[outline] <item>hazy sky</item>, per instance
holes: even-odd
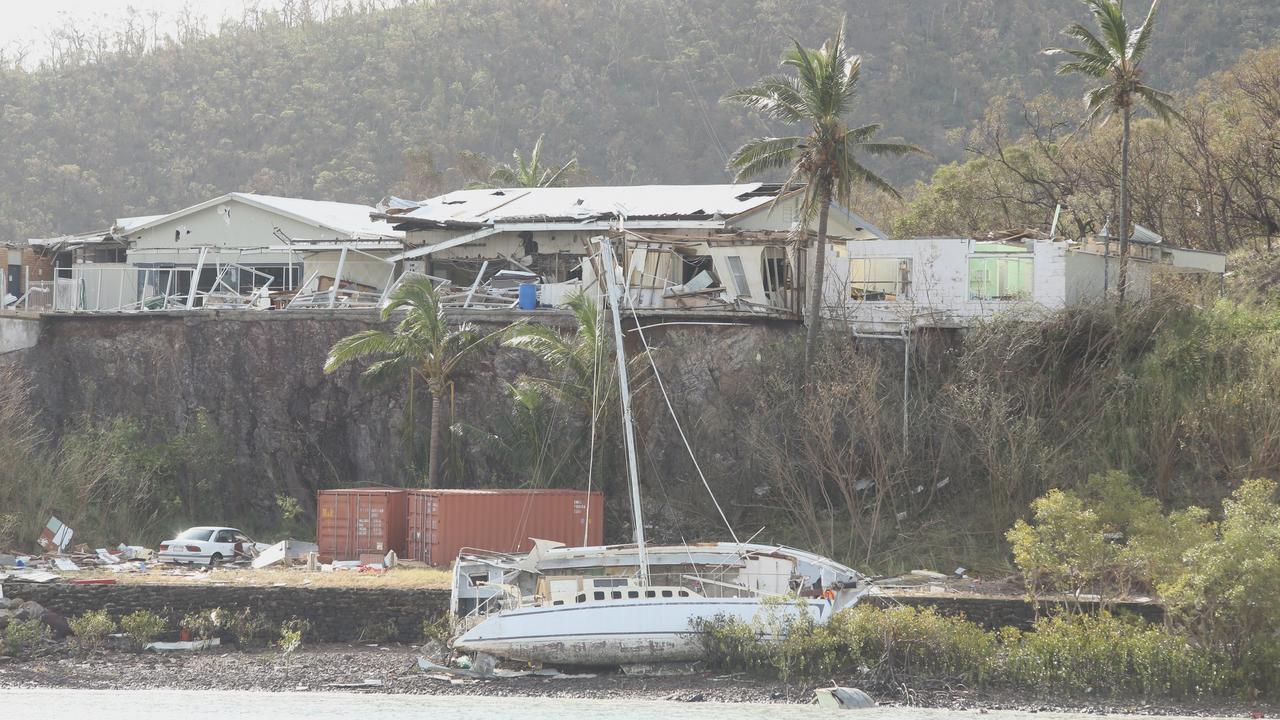
[[[247,7],[265,9],[278,6],[278,0],[0,0],[0,47],[27,46],[34,55],[43,55],[46,35],[51,28],[67,24],[85,28],[101,26],[114,27],[129,8],[148,13],[154,10],[160,12],[160,28],[162,32],[169,30],[175,16],[186,6],[191,6],[207,19],[212,29],[225,16],[239,17]]]

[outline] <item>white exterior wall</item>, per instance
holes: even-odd
[[[216,259],[245,265],[262,264],[288,264],[293,253],[274,251],[262,252],[264,248],[282,245],[282,240],[273,234],[277,226],[290,238],[296,240],[331,239],[337,237],[334,231],[303,222],[232,199],[222,203],[127,235],[129,244],[128,261],[130,265],[161,263],[195,265],[202,247],[212,247],[205,262],[210,263]],[[182,233],[175,242],[175,231]]]
[[[394,264],[384,263],[359,252],[348,252],[346,260],[342,265],[342,279],[344,283],[351,282],[381,290],[386,288],[393,279],[392,274]],[[303,260],[306,276],[302,278],[303,283],[313,275],[319,277],[336,277],[341,254],[341,250],[308,252],[304,254]],[[369,253],[384,257],[394,254],[398,251],[376,251]]]
[[[897,332],[903,325],[918,326],[960,327],[1002,313],[1018,313],[1034,317],[1066,306],[1069,302],[1068,281],[1071,253],[1064,242],[1039,241],[1032,243],[1033,270],[1032,297],[1027,300],[974,300],[969,298],[968,262],[974,255],[974,241],[969,239],[929,238],[925,239],[854,241],[834,247],[828,258],[827,284],[825,290],[828,317],[846,320],[859,332]],[[910,262],[910,298],[891,301],[860,301],[849,297],[849,261],[854,258],[907,258]]]

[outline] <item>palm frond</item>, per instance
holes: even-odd
[[[1077,60],[1062,62],[1055,71],[1059,75],[1080,74],[1097,79],[1107,79],[1111,74],[1115,62],[1109,57],[1096,55],[1085,51],[1078,50],[1064,49],[1062,53],[1070,55]]]
[[[899,157],[911,154],[917,154],[925,156],[931,156],[927,151],[915,145],[906,143],[881,142],[873,143],[864,142],[856,144],[856,148],[859,152],[874,155],[883,155]]]
[[[736,171],[735,182],[790,166],[794,161],[805,138],[799,137],[785,137],[781,138],[756,138],[745,143],[734,152],[728,163],[728,169]]]
[[[721,98],[721,103],[733,103],[743,106],[768,118],[788,123],[798,123],[804,121],[806,104],[796,79],[778,75],[773,75],[762,78],[753,85],[732,90]]]
[[[1101,41],[1112,50],[1112,55],[1118,59],[1125,58],[1129,32],[1120,3],[1115,0],[1085,0],[1091,11],[1102,34]]]
[[[1155,23],[1155,19],[1160,0],[1152,0],[1148,14],[1141,26],[1130,34],[1127,45],[1127,55],[1132,64],[1137,65],[1142,59],[1150,45],[1151,37]]]
[[[1093,31],[1081,23],[1076,22],[1071,24],[1064,30],[1063,34],[1076,40],[1082,44],[1088,52],[1101,58],[1114,59],[1114,52],[1095,35]]]
[[[1141,100],[1144,105],[1167,124],[1175,120],[1185,121],[1184,117],[1170,105],[1174,97],[1168,93],[1143,85],[1139,85],[1134,88],[1134,92]]]
[[[841,176],[848,182],[855,180],[866,184],[896,199],[901,199],[901,194],[889,182],[858,162],[852,153],[845,153]],[[836,198],[842,202],[847,202],[849,192],[847,189]]]
[[[324,366],[325,373],[331,373],[347,363],[370,355],[394,352],[401,347],[396,337],[383,330],[368,329],[340,339],[331,348]]]

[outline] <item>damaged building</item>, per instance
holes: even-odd
[[[701,308],[713,312],[799,317],[807,267],[811,267],[812,234],[795,231],[800,191],[783,194],[779,183],[713,184],[460,190],[420,202],[396,200],[379,216],[405,232],[406,251],[391,259],[403,262],[405,271],[432,275],[465,294],[464,304],[485,305],[488,289],[517,281],[538,285],[538,305],[557,306],[575,291],[593,288],[602,270],[591,239],[612,231],[621,234],[628,283],[635,307],[649,310]],[[829,235],[842,241],[885,239],[885,235],[856,213],[833,207]],[[495,305],[507,303],[504,295],[494,298]]]
[[[1079,243],[1034,232],[1022,232],[995,238],[929,238],[857,240],[834,244],[829,261],[830,272],[825,294],[826,312],[832,317],[847,320],[856,332],[880,333],[920,327],[959,328],[1001,314],[1013,314],[1033,320],[1059,309],[1103,300],[1118,291],[1119,241],[1104,234]],[[1139,301],[1151,298],[1154,282],[1164,273],[1208,279],[1215,292],[1225,270],[1226,256],[1221,253],[1173,247],[1152,231],[1137,225],[1130,242],[1127,297]]]

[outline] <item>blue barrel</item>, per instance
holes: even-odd
[[[537,286],[532,283],[523,283],[519,285],[518,303],[518,307],[523,310],[533,310],[537,308],[538,303],[537,290]]]

